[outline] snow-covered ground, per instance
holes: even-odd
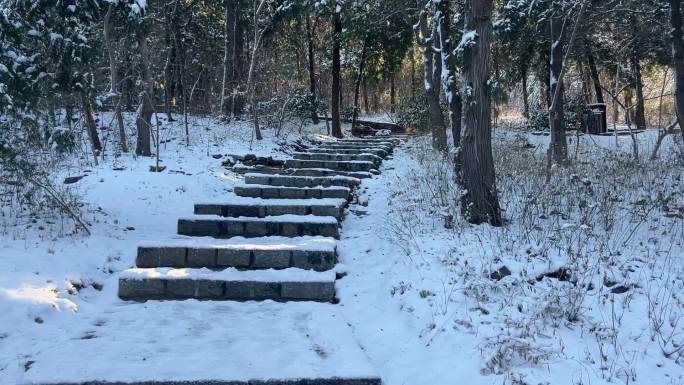
[[[684,283],[681,260],[682,218],[673,216],[682,205],[681,165],[667,155],[654,166],[634,166],[633,173],[649,184],[664,169],[662,187],[625,179],[625,190],[606,195],[612,185],[577,167],[578,175],[557,171],[558,187],[577,184],[577,190],[555,201],[559,212],[543,205],[551,187],[533,189],[535,179],[521,180],[515,166],[537,167],[547,138],[497,130],[497,158],[502,167],[502,200],[509,223],[502,229],[464,224],[456,214],[452,229],[443,227],[449,214],[455,214],[458,192],[451,184],[448,166],[425,151],[425,138],[413,139],[383,163],[381,175],[363,181],[358,202],[349,206],[338,244],[341,265],[335,270],[348,272],[336,285],[340,304],[253,302],[200,302],[196,301],[129,303],[116,298],[118,272],[133,266],[137,244],[174,239],[177,218],[192,215],[193,202],[225,200],[241,178],[225,169],[213,155],[253,153],[286,157],[268,130],[264,142],[252,141],[248,124],[221,125],[204,118],[192,122],[193,144],[185,148],[182,127],[177,123],[162,137],[172,140],[162,147],[163,173],[148,172],[153,160],[122,157],[91,166],[87,156],[54,173],[56,180],[90,170],[74,187],[87,205],[84,211],[93,235],[67,235],[74,227],[71,222],[46,223],[45,219],[9,218],[0,242],[0,384],[97,379],[128,381],[137,380],[246,379],[380,375],[385,385],[458,384],[684,384],[684,372],[677,346],[684,346],[684,333],[680,321]],[[572,141],[570,151],[587,164],[598,160],[626,164],[631,153],[629,137],[619,137],[620,150],[615,151],[615,138],[584,136],[578,148]],[[573,269],[568,280],[540,276],[561,267]],[[651,132],[639,135],[642,155],[655,140]],[[512,274],[502,278],[489,275],[504,265]],[[324,124],[304,130],[311,135],[324,132]],[[541,204],[521,198],[539,192]],[[666,201],[660,195],[670,191],[674,197]],[[612,292],[619,285],[628,288],[624,293]],[[667,154],[675,149],[668,138]],[[589,202],[569,201],[584,196]],[[294,132],[287,140],[300,138]]]

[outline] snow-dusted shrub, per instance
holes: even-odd
[[[402,98],[399,105],[397,106],[396,115],[397,123],[402,126],[417,132],[423,132],[429,130],[429,121],[430,117],[428,107],[427,98],[425,93],[420,93],[415,98],[407,99]]]
[[[391,185],[390,222],[394,241],[401,241],[411,259],[422,264],[436,251],[440,253],[440,265],[447,266],[449,274],[442,295],[437,287],[420,287],[439,294],[434,303],[468,303],[459,322],[478,326],[483,373],[513,375],[518,369],[565,359],[579,360],[605,379],[633,383],[639,373],[633,368],[640,358],[623,352],[643,349],[676,363],[684,358],[684,335],[681,331],[684,318],[684,269],[673,261],[681,254],[684,235],[684,168],[677,151],[664,151],[662,158],[654,161],[635,160],[627,147],[615,151],[612,139],[588,137],[572,137],[570,151],[573,159],[568,165],[546,170],[546,144],[543,138],[503,131],[494,138],[494,154],[498,189],[506,222],[504,227],[473,226],[462,220],[459,211],[460,189],[454,176],[451,161],[432,151],[427,137],[414,141],[409,151],[416,164],[401,170]],[[434,317],[446,317],[440,306],[431,308]],[[452,226],[444,226],[445,218],[450,216]],[[584,356],[578,357],[576,351],[585,351]]]
[[[86,228],[80,218],[80,209],[82,205],[78,196],[68,189],[54,183],[51,174],[64,159],[64,155],[73,151],[76,146],[76,138],[70,131],[52,128],[47,122],[37,119],[30,119],[19,122],[11,119],[1,119],[0,124],[0,208],[0,223],[6,226],[13,226],[22,221],[29,220],[35,222],[40,218],[50,221],[57,217],[61,223],[66,216],[80,223],[81,228]]]

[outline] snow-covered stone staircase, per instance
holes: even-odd
[[[320,143],[295,154],[293,159],[286,160],[283,167],[261,166],[235,166],[232,170],[244,174],[244,183],[234,187],[235,196],[216,202],[199,202],[194,205],[194,215],[178,219],[178,234],[189,238],[169,243],[139,245],[135,268],[124,271],[119,278],[119,295],[122,299],[139,301],[192,299],[207,300],[258,300],[335,302],[335,266],[337,262],[336,245],[345,208],[363,179],[379,173],[378,169],[384,158],[391,154],[398,138],[344,139]]]

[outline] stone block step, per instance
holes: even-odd
[[[313,153],[297,152],[292,154],[295,159],[307,160],[328,161],[364,161],[373,162],[377,167],[382,162],[382,158],[376,155],[370,154],[340,154],[318,153]]]
[[[217,216],[194,216],[178,219],[178,234],[190,236],[208,236],[220,238],[228,238],[241,236],[249,238],[271,236],[295,237],[307,235],[312,236],[321,236],[339,238],[339,224],[337,218],[324,216],[302,215],[281,215],[262,218],[246,217],[228,218]]]
[[[373,139],[336,139],[338,140],[322,142],[324,143],[347,144],[354,144],[352,145],[361,144],[371,146],[380,145],[392,147],[395,147],[397,142],[391,140]]]
[[[201,300],[228,300],[243,301],[256,300],[333,302],[335,294],[335,271],[319,272],[291,268],[280,270],[266,270],[242,271],[232,268],[217,271],[206,269],[136,268],[123,271],[119,278],[118,296],[122,299],[139,301],[154,300],[194,299]]]
[[[388,155],[387,151],[381,149],[365,148],[348,147],[340,148],[319,147],[317,148],[310,148],[306,150],[310,153],[316,153],[339,154],[372,154],[384,158]]]
[[[328,161],[312,160],[288,159],[286,162],[286,167],[294,169],[323,169],[336,170],[348,172],[369,172],[376,169],[377,167],[374,162],[364,161]]]
[[[360,143],[356,144],[352,143],[341,143],[329,142],[325,142],[321,144],[320,143],[319,148],[347,148],[370,149],[378,149],[386,151],[387,153],[391,153],[394,147],[390,145],[378,144],[372,144]]]
[[[272,186],[268,185],[249,185],[239,185],[235,186],[233,191],[237,196],[267,199],[308,199],[339,198],[349,200],[351,193],[351,189],[346,187],[324,187],[320,186],[299,188],[297,187]]]
[[[287,214],[298,215],[332,216],[340,220],[343,215],[347,200],[340,198],[312,199],[273,199],[267,200],[256,198],[235,197],[226,201],[216,202],[205,202],[194,204],[194,214],[199,215],[216,215],[224,217],[261,217],[287,215]]]
[[[139,268],[171,267],[176,268],[221,268],[232,267],[242,269],[281,269],[293,267],[321,271],[331,270],[337,262],[336,243],[333,238],[304,236],[294,238],[278,237],[246,238],[238,237],[227,240],[217,240],[213,238],[200,238],[174,239],[166,241],[140,243],[137,250],[136,265]]]
[[[350,171],[336,170],[321,168],[299,168],[295,169],[287,168],[278,168],[262,166],[233,166],[231,170],[240,174],[252,173],[273,174],[295,176],[326,177],[324,176],[344,176],[361,179],[366,178],[370,178],[373,174],[368,172]]]
[[[340,186],[352,189],[358,187],[361,183],[361,179],[357,178],[337,175],[335,176],[317,177],[303,176],[276,175],[253,173],[246,173],[244,176],[245,183],[250,184],[274,186],[308,188],[325,187]]]

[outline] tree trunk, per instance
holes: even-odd
[[[313,124],[317,124],[319,123],[317,107],[316,87],[315,70],[315,64],[313,31],[310,20],[310,16],[308,14],[305,16],[306,20],[307,46],[308,50],[308,63],[310,96],[311,100],[311,116]]]
[[[244,63],[244,29],[240,12],[241,0],[230,0],[235,2],[235,7],[233,23],[232,25],[233,29],[232,35],[233,39],[232,43],[231,63],[232,61],[230,81],[232,90],[231,93],[230,111],[232,119],[239,118],[242,114],[244,106],[243,98],[240,94],[240,86],[244,78],[243,61]]]
[[[174,4],[172,12],[170,9],[171,5],[167,3],[164,7],[165,24],[164,27],[164,38],[166,53],[166,58],[164,68],[164,101],[168,122],[174,121],[171,113],[172,87],[173,79],[172,68],[172,64],[174,53],[174,44],[172,43],[171,30],[173,22],[176,19],[175,14],[175,9],[176,5]]]
[[[125,129],[121,106],[121,96],[118,90],[119,81],[118,78],[118,72],[112,40],[111,31],[111,16],[113,5],[110,4],[107,12],[105,16],[103,26],[105,43],[107,48],[108,56],[110,67],[110,75],[111,91],[114,96],[113,101],[115,105],[115,116],[117,120],[120,147],[122,152],[127,153],[128,151]]]
[[[446,151],[447,144],[446,139],[446,128],[439,100],[441,77],[441,62],[440,55],[434,51],[439,48],[437,24],[433,17],[430,35],[428,35],[428,14],[424,11],[420,14],[419,26],[415,31],[417,44],[423,47],[423,56],[424,82],[429,114],[433,148],[442,151]]]
[[[370,112],[369,104],[368,91],[367,80],[364,76],[362,85],[363,91],[363,97],[364,109],[367,114]]]
[[[258,23],[254,23],[253,27],[254,29],[254,36],[247,82],[248,86],[248,93],[252,112],[255,137],[258,140],[262,140],[262,135],[259,124],[258,113],[258,105],[256,99],[255,70],[257,56],[260,46],[263,32],[260,28]],[[261,14],[261,11],[267,0],[260,0],[259,5],[254,4],[256,8],[254,11],[254,19],[258,20]]]
[[[262,134],[259,125],[258,112],[258,108],[256,98],[256,91],[254,81],[254,69],[256,60],[256,56],[258,51],[258,43],[259,42],[255,41],[251,57],[251,60],[248,75],[248,83],[249,95],[252,112],[254,128],[255,136],[257,140],[262,140]],[[256,25],[255,29],[259,27]]]
[[[578,70],[581,83],[581,90],[583,98],[584,104],[590,104],[592,101],[591,83],[590,76],[587,71],[585,64],[582,60],[578,59],[577,62],[577,70]]]
[[[182,26],[178,26],[174,32],[174,40],[176,55],[176,71],[179,84],[180,95],[182,99],[182,107],[186,140],[186,145],[190,146],[190,140],[188,118],[188,114],[189,100],[186,81],[186,51],[182,36],[184,33],[189,21]]]
[[[81,100],[86,130],[87,130],[92,149],[93,154],[97,163],[97,155],[101,154],[102,149],[102,145],[97,131],[97,126],[92,105],[84,90],[81,93]]]
[[[411,83],[410,86],[410,90],[411,100],[415,100],[416,92],[415,82],[416,82],[415,59],[414,47],[412,46],[409,52],[410,58],[410,79]]]
[[[341,70],[340,57],[341,34],[342,30],[341,16],[339,10],[340,5],[338,0],[336,5],[337,9],[333,12],[333,31],[332,54],[332,74],[331,97],[332,134],[334,137],[341,138],[342,134],[340,118],[340,74]]]
[[[646,128],[645,111],[643,88],[643,84],[642,80],[640,60],[635,49],[632,56],[632,62],[634,73],[634,88],[636,93],[636,97],[635,116],[634,122],[638,130],[643,130]]]
[[[565,129],[564,110],[564,88],[562,78],[563,64],[563,43],[564,35],[563,20],[559,18],[551,18],[551,37],[550,60],[551,74],[550,80],[551,102],[549,111],[550,135],[549,159],[555,164],[560,164],[565,162],[567,158],[567,141]]]
[[[140,98],[141,98],[137,113],[136,122],[137,136],[136,155],[143,156],[151,156],[151,143],[150,139],[151,123],[151,119],[153,112],[152,100],[153,96],[152,80],[149,67],[149,53],[145,34],[140,30],[136,32],[138,43],[138,47],[141,59],[141,71],[143,87]]]
[[[357,121],[359,109],[359,100],[360,88],[363,77],[364,66],[366,57],[367,45],[368,37],[364,38],[362,49],[355,86],[354,101],[352,117],[352,135],[356,135],[355,132]]]
[[[523,71],[522,72],[522,88],[523,98],[524,116],[525,118],[529,118],[529,97],[527,79],[527,67],[525,66]]]
[[[232,61],[232,43],[235,38],[234,34],[235,30],[234,27],[236,15],[236,0],[225,0],[224,21],[224,49],[223,66],[220,99],[220,110],[222,115],[229,118],[230,114],[226,91],[229,85],[228,83],[231,79],[233,62]]]
[[[438,25],[439,50],[441,57],[441,62],[444,63],[443,70],[446,69],[446,73],[441,73],[441,79],[449,109],[449,117],[454,147],[457,148],[460,146],[461,133],[462,103],[456,79],[456,57],[452,54],[453,50],[451,41],[450,10],[448,0],[443,0],[437,4],[435,19],[436,17]],[[456,157],[456,170],[460,169],[459,157]]]
[[[601,86],[600,78],[595,61],[593,54],[591,50],[588,46],[585,46],[585,53],[589,67],[594,89],[596,103],[605,103],[603,95],[603,90]]]
[[[624,96],[624,116],[625,124],[629,126],[633,124],[633,119],[634,111],[632,102],[633,92],[631,88],[626,88]]]
[[[670,18],[671,34],[674,68],[674,73],[675,85],[674,94],[676,115],[682,135],[684,135],[684,46],[681,9],[681,0],[669,0],[670,6]]]
[[[390,78],[390,112],[393,113],[395,112],[396,98],[395,77],[395,75],[391,73]]]
[[[464,216],[470,223],[479,224],[487,222],[494,226],[502,226],[502,221],[495,181],[495,174],[491,143],[491,97],[488,86],[490,59],[490,46],[492,31],[491,21],[493,5],[493,0],[467,0],[465,23],[465,31],[476,31],[475,45],[468,48],[464,53],[464,81],[469,90],[465,106],[464,133],[461,145],[461,179],[464,189],[461,202],[461,210]]]

